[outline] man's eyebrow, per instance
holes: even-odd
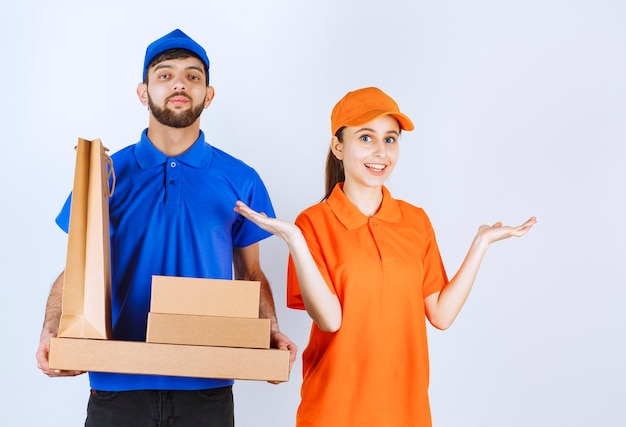
[[[162,64],[158,64],[154,67],[154,71],[157,71],[161,69],[173,69],[174,67],[170,64],[164,63],[160,63]],[[197,67],[199,66],[191,65],[193,66],[188,66],[184,69],[187,70],[195,70],[203,74],[204,74],[204,69],[201,67]]]
[[[196,70],[204,74],[204,69],[202,67],[194,66],[190,66],[186,67],[186,70]]]
[[[154,67],[154,71],[155,71],[166,68],[174,68],[170,65],[166,64],[158,64]]]

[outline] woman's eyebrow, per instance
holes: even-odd
[[[356,131],[356,133],[364,131],[369,132],[370,132],[374,133],[375,131],[374,129],[368,128],[361,128]],[[384,133],[393,133],[397,135],[399,135],[399,132],[393,129],[387,131]]]

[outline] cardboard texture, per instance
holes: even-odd
[[[51,369],[125,373],[134,374],[151,374],[211,378],[256,380],[269,381],[289,381],[289,351],[274,349],[256,349],[147,343],[141,342],[63,338],[51,338],[49,364]]]
[[[160,276],[153,276],[150,312],[161,313],[230,317],[259,318],[260,291],[260,282],[237,280],[225,280],[194,278]]]
[[[106,339],[110,337],[110,290],[111,286],[109,220],[108,199],[110,195],[109,183],[109,173],[113,173],[112,165],[104,147],[99,139],[91,141],[79,139],[76,149],[76,163],[71,205],[67,253],[62,302],[62,315],[60,321],[58,336],[83,338]]]
[[[259,319],[188,315],[155,313],[150,312],[148,316],[147,336],[146,342],[158,343],[235,347],[270,349],[270,319]]]

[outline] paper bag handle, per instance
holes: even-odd
[[[115,189],[116,183],[116,177],[115,172],[113,167],[113,163],[111,157],[106,153],[110,150],[103,146],[105,160],[108,166],[107,183],[107,196],[110,197],[113,195]]]
[[[102,146],[103,150],[103,155],[107,164],[108,168],[107,179],[107,197],[111,197],[114,192],[116,184],[116,177],[113,165],[113,162],[111,158],[107,153],[110,150],[106,147]],[[74,149],[77,150],[79,146],[75,146]]]

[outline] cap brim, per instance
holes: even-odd
[[[348,126],[356,126],[361,125],[376,119],[385,115],[389,115],[393,117],[397,120],[399,124],[401,129],[406,131],[410,131],[414,130],[414,125],[410,118],[404,114],[399,112],[394,111],[380,110],[373,110],[354,118],[348,122],[343,125]]]

